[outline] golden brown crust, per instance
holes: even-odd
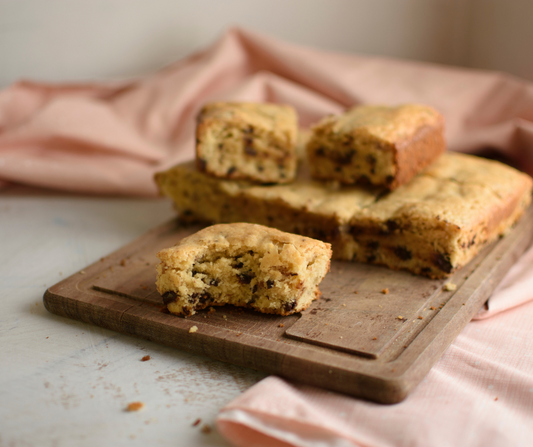
[[[445,149],[444,132],[444,119],[437,111],[427,106],[411,104],[394,107],[380,106],[359,106],[349,110],[343,115],[326,117],[313,128],[313,132],[307,147],[312,177],[323,180],[335,180],[345,184],[356,184],[381,186],[393,190],[402,185],[408,183],[411,178],[436,159]]]
[[[208,307],[229,304],[254,309],[260,312],[287,315],[306,309],[317,296],[318,285],[329,269],[332,252],[329,244],[303,236],[286,233],[272,228],[249,223],[234,223],[213,225],[185,238],[175,246],[160,251],[157,255],[161,262],[157,267],[157,288],[170,312],[179,315],[192,315],[197,311]]]
[[[287,183],[293,180],[296,172],[297,162],[296,150],[298,129],[296,112],[292,107],[285,105],[257,103],[217,102],[205,105],[197,118],[196,141],[196,154],[197,168],[201,171],[220,178],[249,180],[260,183]]]
[[[293,185],[259,186],[248,183],[209,178],[187,165],[179,166],[157,178],[161,191],[174,199],[179,210],[207,221],[250,221],[332,242],[335,258],[380,264],[395,269],[403,269],[434,278],[444,277],[469,261],[480,249],[514,224],[530,203],[532,182],[530,177],[500,163],[457,153],[445,153],[437,161],[413,178],[411,182],[385,195],[382,191],[314,182],[303,174]]]

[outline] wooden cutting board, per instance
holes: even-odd
[[[331,270],[321,284],[322,298],[301,314],[280,317],[232,307],[220,307],[214,312],[202,311],[192,317],[184,318],[166,313],[161,297],[155,289],[156,251],[172,245],[201,227],[184,227],[176,220],[154,229],[130,244],[48,289],[44,296],[45,307],[53,313],[224,361],[264,371],[308,384],[384,403],[399,403],[417,385],[486,300],[508,270],[533,240],[533,210],[529,211],[510,234],[487,247],[470,263],[446,281],[430,279],[371,265],[333,261]],[[442,285],[449,282],[458,286],[454,291],[445,291]],[[193,325],[199,329],[193,333],[188,332]]]

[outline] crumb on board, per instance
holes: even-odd
[[[132,402],[127,405],[126,410],[131,412],[134,411],[139,411],[143,409],[145,405],[143,402],[138,401],[136,402]]]
[[[456,284],[449,282],[445,284],[444,283],[443,290],[448,291],[452,291],[456,290],[457,287]]]
[[[281,322],[278,326],[278,327],[283,328],[284,326],[283,322],[282,324]]]
[[[198,327],[194,325],[195,326],[193,326],[189,329],[189,333],[193,333],[197,332],[198,328]]]
[[[346,304],[344,303],[341,305],[344,307],[346,307]]]
[[[389,289],[388,288],[384,288],[383,290],[382,288],[382,292],[383,294],[387,294],[389,293]]]
[[[397,317],[397,319],[402,320],[404,319],[404,317],[400,315],[400,316]]]
[[[352,293],[357,294],[358,294],[358,291],[355,291]]]
[[[84,275],[87,273],[83,270],[82,269],[79,273],[83,275]]]
[[[206,424],[202,427],[202,430],[201,428],[202,433],[207,434],[211,433],[212,430],[210,425]]]
[[[193,427],[197,426],[201,423],[201,419],[199,417],[192,425]]]
[[[223,315],[223,319],[226,320],[227,320],[227,316],[225,315]]]
[[[418,320],[419,318],[420,320],[424,318],[422,316],[418,316]]]
[[[373,337],[372,340],[377,340],[377,337]]]
[[[214,307],[210,307],[208,311],[210,313],[216,312],[216,309]]]
[[[120,265],[123,266],[127,265],[126,264],[126,260],[124,259],[123,259],[120,261]]]
[[[150,355],[145,355],[147,356],[143,356],[141,360],[143,362],[145,362],[151,359]]]
[[[433,305],[432,307],[431,305],[430,310],[435,310],[436,309]]]

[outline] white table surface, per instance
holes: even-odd
[[[148,445],[179,446],[229,446],[213,427],[218,410],[266,375],[265,374],[191,354],[51,314],[44,309],[42,298],[47,288],[99,259],[174,216],[168,200],[95,197],[48,192],[19,187],[0,188],[0,348],[0,446],[144,446]],[[141,400],[146,407],[140,412],[125,412],[126,404]],[[208,435],[201,431],[206,423],[214,429]],[[150,355],[150,361],[140,361],[144,355]],[[203,421],[196,426],[192,426],[197,419]]]

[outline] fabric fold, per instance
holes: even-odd
[[[87,193],[153,196],[157,194],[152,174],[193,157],[194,149],[195,116],[204,103],[215,100],[268,101],[289,103],[295,106],[301,118],[301,125],[307,127],[329,113],[338,113],[351,106],[363,103],[395,104],[413,102],[428,104],[438,109],[446,118],[449,149],[470,152],[490,148],[504,154],[528,172],[533,173],[533,88],[530,83],[499,73],[468,70],[425,63],[329,52],[286,43],[251,31],[234,28],[229,30],[211,46],[144,78],[117,82],[74,84],[56,84],[22,81],[0,92],[0,180]],[[85,164],[91,167],[79,176],[72,176]]]

